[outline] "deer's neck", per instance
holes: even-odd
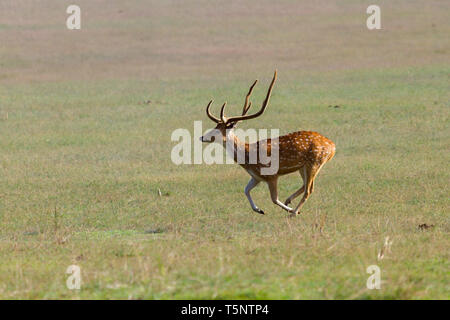
[[[226,137],[226,140],[225,147],[230,157],[231,156],[232,157],[234,161],[241,165],[245,164],[246,163],[248,158],[249,158],[249,144],[242,141],[234,134],[233,130],[228,130]],[[239,157],[245,156],[245,163],[239,163],[243,161],[240,158],[238,162],[238,155],[242,155]],[[230,153],[232,152],[233,154]]]

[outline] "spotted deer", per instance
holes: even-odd
[[[248,115],[247,113],[251,106],[250,97],[258,79],[252,84],[245,99],[242,116],[226,117],[225,112],[226,102],[221,106],[220,119],[211,114],[210,110],[213,100],[209,102],[206,108],[206,115],[218,125],[199,139],[206,143],[214,142],[218,131],[222,141],[215,141],[226,147],[227,142],[231,142],[235,152],[233,157],[236,162],[236,155],[239,151],[245,154],[245,161],[239,164],[250,174],[251,178],[244,191],[253,210],[258,213],[265,214],[262,210],[256,206],[251,197],[250,191],[262,181],[267,182],[272,202],[290,213],[291,217],[299,214],[302,207],[314,189],[314,180],[325,163],[333,158],[335,151],[335,144],[327,138],[316,132],[308,131],[298,131],[273,139],[266,139],[249,144],[238,139],[233,130],[238,122],[256,118],[263,114],[267,107],[277,75],[276,69],[265,99],[260,110],[254,114]],[[277,183],[279,177],[297,171],[301,174],[304,185],[288,197],[283,204],[278,198]],[[279,162],[277,172],[270,174],[262,174],[262,167],[268,166],[257,159],[256,163],[249,162],[249,153],[253,150],[258,150],[262,147],[268,156],[277,146],[279,154],[277,158]],[[303,193],[303,197],[295,209],[288,206],[292,201]]]

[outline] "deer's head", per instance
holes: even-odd
[[[224,113],[227,103],[225,102],[222,107],[220,113],[220,119],[211,114],[210,109],[213,100],[210,101],[207,106],[206,111],[207,116],[214,122],[216,123],[216,127],[208,132],[200,138],[201,141],[207,143],[215,142],[224,143],[226,142],[227,132],[235,127],[238,122],[255,118],[261,115],[265,110],[268,104],[272,89],[276,79],[277,71],[275,70],[273,78],[268,90],[267,95],[264,101],[260,110],[254,114],[250,115],[246,115],[251,106],[251,102],[249,100],[251,94],[258,80],[257,80],[252,84],[246,97],[243,109],[241,116],[230,117],[226,117]],[[217,141],[217,137],[221,137],[223,141]]]

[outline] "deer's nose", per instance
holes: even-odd
[[[215,141],[215,137],[214,136],[210,137],[209,136],[209,140],[205,139],[203,135],[201,138],[200,136],[200,141],[203,142],[213,142]]]

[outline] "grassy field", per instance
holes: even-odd
[[[449,225],[450,95],[450,3],[446,0],[379,1],[383,29],[370,31],[366,28],[366,9],[373,1],[210,1],[195,1],[181,4],[174,1],[76,1],[82,11],[82,29],[69,31],[65,25],[67,6],[74,1],[53,1],[7,0],[0,3],[0,298],[188,299],[450,299]],[[319,172],[314,191],[299,217],[287,220],[287,214],[271,203],[267,186],[258,186],[251,195],[267,215],[253,213],[243,192],[249,177],[238,165],[174,165],[171,160],[171,133],[178,128],[193,130],[193,121],[202,119],[204,130],[212,126],[203,109],[212,97],[216,102],[214,112],[227,99],[230,112],[238,113],[249,85],[258,77],[261,81],[252,99],[255,107],[260,104],[275,67],[280,73],[267,111],[261,118],[243,123],[242,128],[279,128],[281,134],[299,130],[315,130],[336,142],[336,157]],[[302,184],[299,175],[294,174],[281,179],[279,189],[282,201]],[[66,268],[73,264],[81,267],[82,290],[68,290]],[[382,282],[380,290],[367,290],[368,265],[380,266]],[[387,236],[393,243],[382,260],[377,258]],[[432,226],[421,230],[420,224]]]

